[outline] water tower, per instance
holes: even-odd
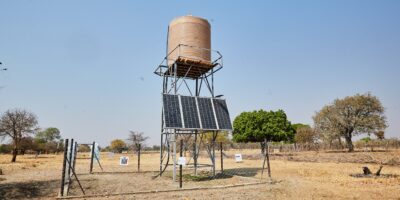
[[[216,72],[223,68],[223,60],[220,52],[211,49],[211,27],[209,22],[205,19],[199,17],[189,16],[182,16],[171,21],[168,28],[167,37],[167,48],[166,55],[161,63],[153,73],[163,78],[162,87],[162,96],[160,161],[160,176],[170,164],[170,158],[172,158],[173,172],[173,178],[175,182],[176,176],[177,159],[176,154],[176,139],[178,136],[193,137],[193,147],[192,152],[194,173],[197,174],[197,169],[200,165],[197,160],[204,134],[212,134],[211,149],[209,153],[212,162],[211,167],[215,176],[215,140],[218,134],[222,131],[231,131],[232,127],[226,102],[220,95],[215,96],[214,89],[214,76]]]

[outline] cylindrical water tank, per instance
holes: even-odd
[[[178,57],[188,60],[193,61],[199,61],[202,63],[211,63],[211,28],[209,22],[205,19],[199,17],[189,16],[182,16],[175,19],[171,21],[169,25],[168,42],[168,53],[170,53],[168,56],[168,66],[175,62]]]

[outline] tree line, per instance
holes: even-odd
[[[354,147],[352,139],[355,136],[365,134],[369,135],[374,134],[379,140],[384,138],[384,131],[388,126],[385,114],[385,110],[379,99],[368,92],[367,94],[358,94],[340,99],[336,99],[330,104],[326,105],[313,116],[314,126],[302,124],[292,124],[283,110],[271,111],[260,110],[247,112],[243,112],[234,119],[233,124],[232,140],[235,142],[259,142],[262,150],[265,138],[269,142],[279,142],[308,144],[325,143],[331,144],[336,143],[340,144],[344,143],[349,151],[354,151]],[[0,117],[0,139],[4,140],[9,138],[9,143],[0,145],[0,153],[12,153],[12,162],[15,162],[18,153],[24,153],[29,150],[38,153],[52,153],[57,152],[63,149],[63,140],[58,129],[53,127],[43,129],[39,129],[37,116],[31,112],[21,109],[13,109],[5,111]],[[142,132],[130,131],[127,140],[118,139],[114,140],[103,150],[118,152],[129,150],[137,151],[140,149],[151,149],[158,150],[160,147],[156,145],[152,147],[146,147],[145,143],[148,138]],[[217,140],[222,141],[226,143],[231,141],[227,133],[223,132],[217,136]],[[210,144],[215,136],[211,133],[205,133],[206,145]],[[189,143],[194,139],[189,136],[180,136],[179,140],[183,140]],[[87,146],[82,146],[79,151],[87,151],[91,148]]]
[[[129,133],[128,137],[125,141],[122,139],[116,139],[112,140],[109,146],[105,147],[104,151],[110,151],[118,153],[120,153],[124,151],[132,150],[132,151],[136,152],[143,149],[150,150],[157,148],[159,149],[159,146],[153,146],[153,148],[146,147],[146,143],[145,142],[150,138],[146,136],[145,136],[143,132],[133,131],[129,131]]]
[[[367,134],[369,137],[372,133],[379,139],[384,139],[384,129],[388,126],[386,121],[385,110],[378,98],[369,93],[365,94],[358,94],[341,99],[337,99],[332,103],[325,106],[313,116],[314,127],[302,124],[291,124],[283,110],[273,111],[267,111],[261,110],[249,112],[244,112],[235,118],[233,125],[233,140],[237,142],[260,142],[261,146],[265,144],[262,142],[266,139],[271,142],[278,142],[280,141],[292,143],[308,143],[312,144],[325,142],[331,145],[335,140],[340,143],[344,142],[349,152],[355,151],[352,139],[356,135]]]

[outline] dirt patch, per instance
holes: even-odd
[[[40,199],[49,198],[49,199],[53,198],[57,196],[57,190],[59,185],[59,181],[58,180],[55,180],[51,181],[32,181],[13,183],[0,184],[0,197],[4,198],[5,199]]]

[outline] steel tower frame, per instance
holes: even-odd
[[[214,74],[223,68],[223,56],[219,51],[192,46],[183,44],[179,44],[176,48],[167,54],[155,70],[154,73],[163,78],[162,90],[162,94],[172,94],[177,95],[181,94],[182,90],[181,86],[184,85],[190,96],[199,97],[202,91],[208,91],[210,97],[215,98],[214,79]],[[168,166],[170,157],[172,152],[173,166],[173,181],[176,181],[176,170],[177,166],[176,151],[176,138],[180,135],[194,135],[193,158],[194,174],[197,175],[198,161],[198,155],[200,151],[200,146],[203,138],[204,130],[198,130],[176,129],[165,128],[164,123],[163,109],[162,107],[161,118],[161,129],[160,152],[160,171],[159,176],[161,176]],[[181,48],[193,48],[199,51],[204,51],[211,54],[212,62],[204,68],[204,61],[195,58],[191,58],[181,54]],[[212,163],[213,176],[215,176],[215,140],[218,134],[218,131],[212,131],[213,135],[212,140],[212,152],[210,156]],[[177,56],[173,60],[168,57],[177,50]],[[199,145],[197,145],[198,136],[201,136]],[[194,82],[194,86],[190,86],[189,82]],[[194,62],[186,63],[187,60],[196,61]]]

